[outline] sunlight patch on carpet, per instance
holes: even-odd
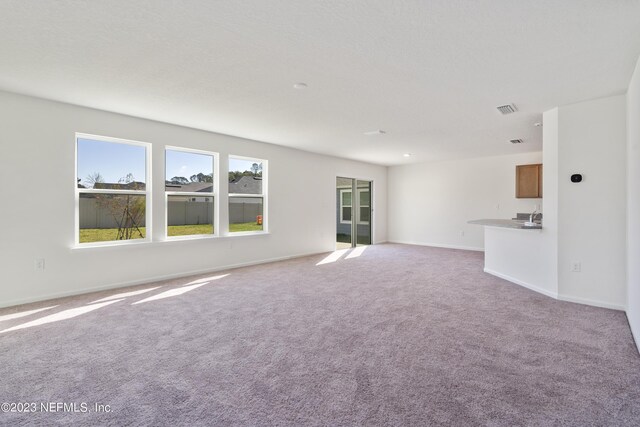
[[[214,280],[218,280],[222,278],[226,277],[230,275],[230,273],[227,274],[212,276],[195,280],[186,284],[186,285],[201,284],[199,283],[209,282]]]
[[[131,304],[134,305],[157,300],[172,297],[181,295],[204,285],[208,284],[210,282],[204,282],[206,283],[197,284],[189,286],[185,286],[167,291],[161,293],[136,302]]]
[[[321,261],[316,264],[316,266],[332,263],[336,262],[337,261],[345,254],[350,250],[348,249],[340,249],[342,250],[337,250],[333,252],[326,257]]]
[[[58,305],[54,305],[56,306],[53,306],[37,309],[27,311],[0,316],[0,322],[8,320],[16,319],[28,316],[42,311],[51,309],[57,307],[58,307]]]
[[[89,304],[99,303],[101,302],[108,301],[116,299],[121,299],[126,298],[132,296],[139,295],[160,288],[160,286],[156,287],[154,287],[141,290],[122,293],[117,294],[106,297],[92,302]]]
[[[359,257],[363,254],[367,247],[368,246],[359,246],[355,248],[344,258],[346,259],[350,259]]]
[[[114,300],[97,304],[84,306],[66,310],[42,318],[0,331],[0,333],[8,332],[55,322],[70,319],[120,301],[123,300]]]

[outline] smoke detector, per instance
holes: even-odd
[[[513,144],[520,144],[524,142],[522,139],[512,139],[509,141]]]
[[[505,115],[513,113],[514,113],[518,110],[514,104],[506,104],[508,105],[503,105],[496,107],[501,114]]]

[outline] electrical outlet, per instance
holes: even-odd
[[[574,272],[581,272],[581,263],[579,262],[573,262],[571,265],[571,271]]]
[[[45,259],[43,258],[37,258],[35,261],[35,267],[36,271],[44,271],[45,267]]]

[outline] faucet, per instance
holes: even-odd
[[[537,211],[538,210],[534,210],[530,215],[529,219],[529,223],[533,223],[536,215],[538,214]]]

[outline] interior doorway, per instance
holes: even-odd
[[[344,249],[354,247],[360,245],[370,245],[372,242],[372,181],[341,177],[337,177],[336,182],[336,249]]]

